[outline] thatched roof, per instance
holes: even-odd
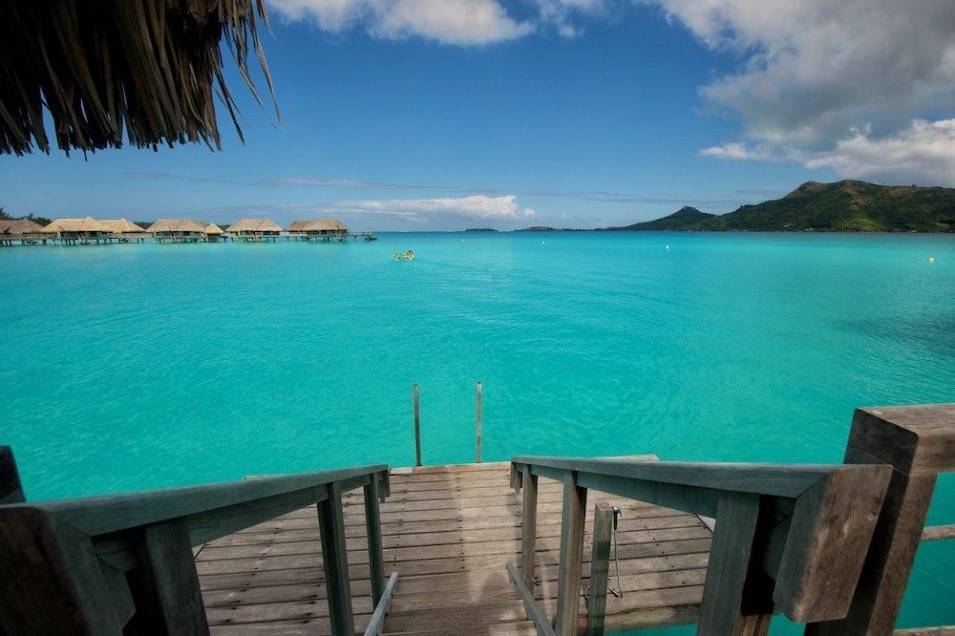
[[[209,223],[202,232],[208,235],[217,234],[223,234],[224,232],[219,226],[213,223]]]
[[[259,219],[242,219],[230,225],[227,231],[232,232],[281,232],[282,228],[269,218],[263,218]]]
[[[176,219],[170,218],[163,218],[155,221],[146,231],[150,233],[165,232],[198,233],[203,233],[205,229],[205,224],[186,218],[180,218]]]
[[[98,232],[107,233],[112,231],[110,227],[103,222],[91,217],[83,218],[64,218],[56,219],[40,231],[46,233],[75,232]]]
[[[341,220],[333,219],[318,218],[310,220],[298,220],[294,221],[289,225],[288,230],[295,232],[321,231],[330,232],[348,232],[348,228]]]
[[[145,232],[144,228],[124,218],[108,220],[103,220],[102,223],[109,227],[111,232],[119,234],[126,233],[140,233]]]
[[[17,235],[38,233],[42,231],[42,226],[29,219],[4,219],[0,221],[0,234],[9,235]]]
[[[235,104],[223,77],[222,42],[228,46],[242,78],[255,95],[249,71],[250,51],[258,56],[270,93],[272,86],[257,33],[257,20],[268,21],[262,0],[0,0],[0,153],[25,154],[36,148],[48,153],[51,143],[44,125],[44,110],[52,119],[56,145],[67,151],[74,149],[85,151],[121,146],[125,135],[134,147],[154,147],[201,140],[211,147],[221,147],[213,94],[225,105],[241,139]]]

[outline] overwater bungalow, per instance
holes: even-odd
[[[30,219],[4,219],[0,221],[0,246],[5,245],[11,245],[16,242],[23,244],[30,244],[40,241],[45,241],[46,237],[42,233],[43,227]]]
[[[263,218],[257,219],[251,218],[249,219],[242,219],[234,223],[227,228],[227,231],[242,240],[251,242],[274,241],[281,235],[282,228],[269,218]]]
[[[146,230],[140,226],[124,218],[104,220],[102,222],[111,229],[112,234],[121,242],[127,243],[132,241],[143,242],[147,234]]]
[[[316,218],[309,220],[297,220],[292,222],[288,227],[289,237],[298,240],[322,240],[329,241],[333,239],[340,240],[345,240],[349,233],[349,228],[341,221],[336,219]]]
[[[112,227],[101,221],[88,216],[84,218],[61,218],[55,220],[42,229],[42,233],[48,235],[54,240],[66,244],[76,244],[109,243],[113,237]]]
[[[216,224],[210,223],[204,228],[203,233],[207,242],[217,242],[225,236],[224,230]]]
[[[186,242],[198,242],[206,240],[206,225],[197,221],[186,218],[163,218],[155,221],[146,231],[154,236],[156,241],[161,243],[167,241],[175,243]]]

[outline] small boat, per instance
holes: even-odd
[[[409,261],[413,260],[414,256],[414,252],[412,250],[408,250],[404,253],[400,252],[396,252],[394,255],[395,260],[401,261],[406,260],[404,261]]]

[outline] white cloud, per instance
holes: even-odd
[[[437,215],[445,215],[490,220],[518,220],[533,217],[535,213],[532,209],[520,206],[517,202],[515,195],[492,197],[484,195],[471,195],[462,197],[455,197],[420,199],[364,200],[339,202],[329,207],[330,211],[345,213],[371,213],[420,218]]]
[[[463,45],[483,45],[522,37],[534,30],[531,23],[514,21],[497,0],[268,0],[270,7],[289,20],[313,20],[321,29],[331,32],[340,32],[360,25],[372,36],[387,39],[402,39],[410,37],[420,37],[446,44]]]
[[[833,150],[807,160],[806,167],[829,167],[842,176],[880,179],[895,182],[955,186],[955,118],[931,122],[916,120],[909,129],[892,136],[874,139],[867,131],[858,131],[852,136],[838,142]]]
[[[578,24],[582,18],[592,18],[606,15],[613,5],[619,4],[618,0],[533,0],[538,12],[539,19],[542,23],[552,25],[558,34],[566,38],[577,37],[583,33],[583,28]]]
[[[729,142],[727,143],[702,149],[699,153],[703,156],[721,159],[736,160],[771,160],[776,158],[766,148],[746,144],[739,142]]]
[[[721,159],[733,160],[796,161],[811,169],[830,168],[840,177],[874,179],[887,182],[955,186],[955,118],[931,122],[917,119],[906,129],[888,136],[874,136],[868,127],[855,130],[848,136],[836,142],[831,149],[811,151],[785,146],[774,147],[764,144],[748,144],[733,142],[701,150],[701,155]]]
[[[928,123],[921,120],[955,109],[955,6],[951,0],[920,0],[910,3],[885,0],[641,0],[662,6],[670,19],[680,22],[709,47],[741,56],[739,71],[715,79],[700,90],[706,102],[744,124],[744,139],[702,150],[701,155],[726,159],[797,160],[811,167],[830,167],[843,177],[878,177],[888,181],[953,182],[950,159],[955,153],[955,140],[950,133],[950,119]]]

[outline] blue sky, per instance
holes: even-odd
[[[787,2],[660,0],[269,0],[273,31],[265,44],[282,118],[254,103],[233,75],[231,84],[241,106],[246,144],[241,144],[225,118],[222,152],[195,145],[153,151],[129,149],[70,155],[0,156],[0,205],[15,214],[118,217],[147,220],[162,216],[188,216],[216,222],[265,214],[280,222],[316,216],[338,216],[355,229],[458,229],[477,226],[508,228],[538,225],[593,227],[656,218],[687,204],[712,212],[728,212],[741,204],[781,196],[803,181],[857,177],[883,182],[955,185],[955,13],[946,2],[924,1],[924,15],[900,24],[872,19],[872,2],[893,8],[888,0]]]

